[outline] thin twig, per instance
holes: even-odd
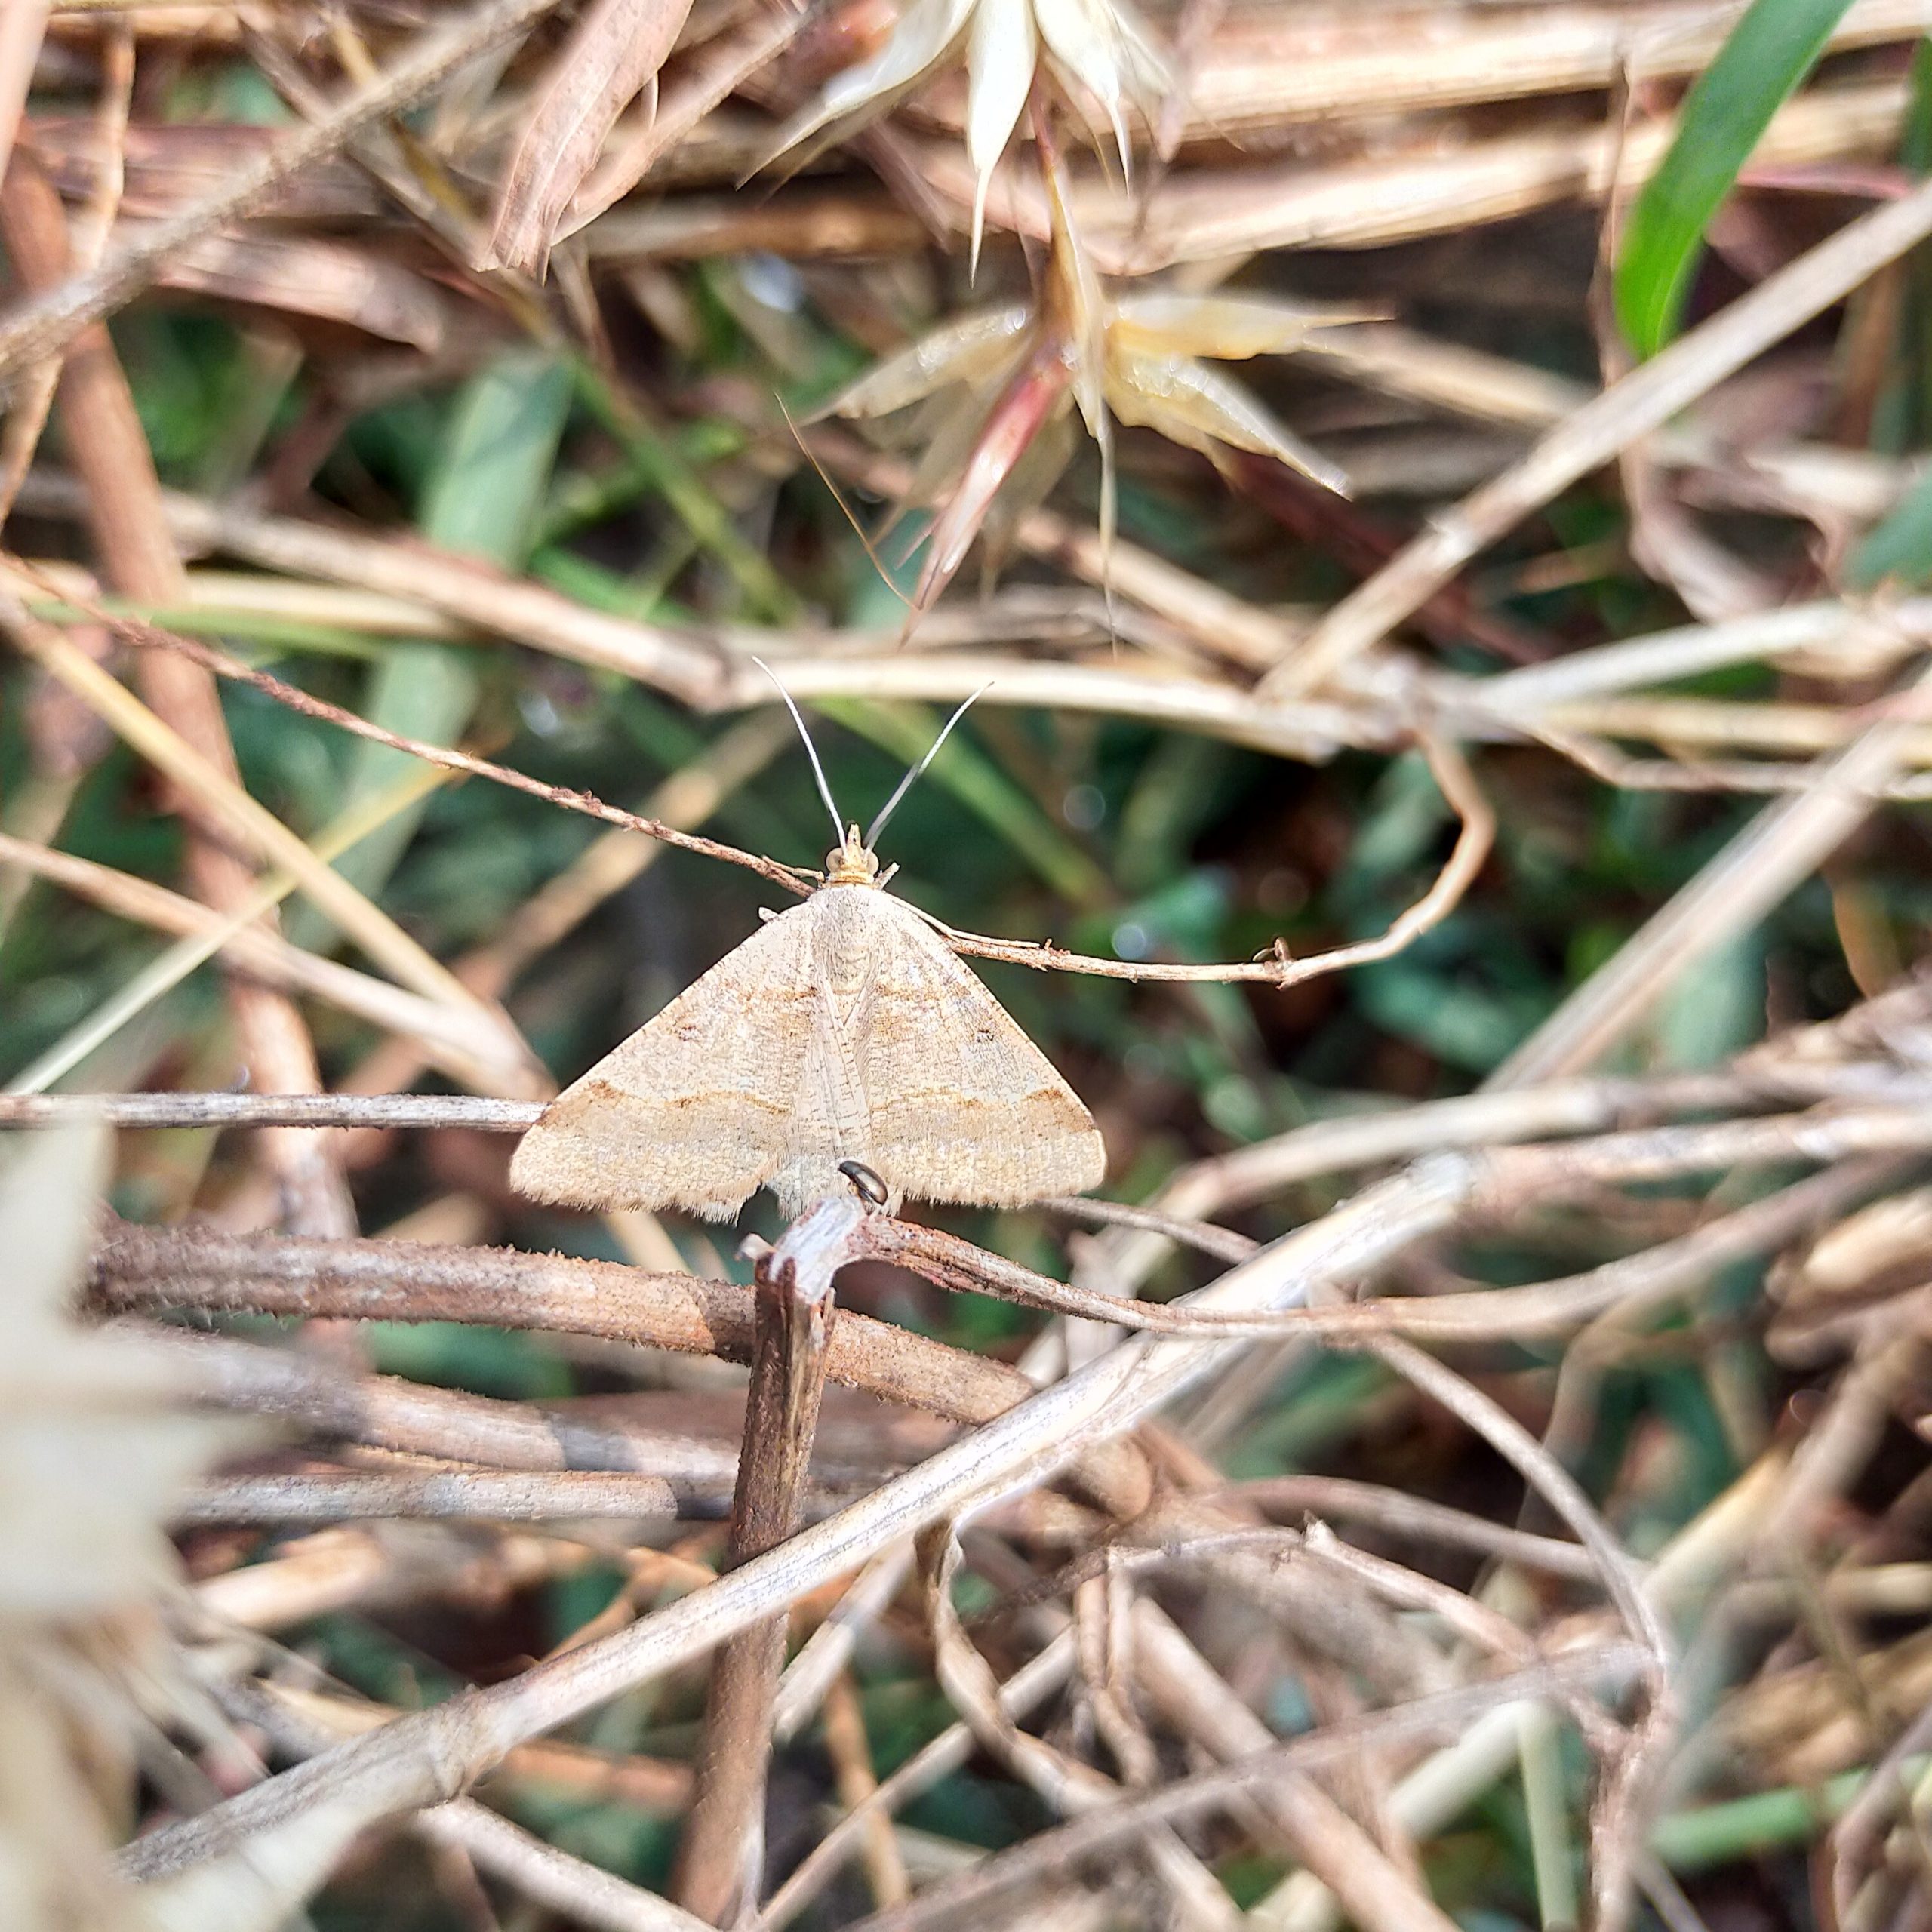
[[[882,1614],[903,1585],[914,1564],[914,1546],[910,1540],[885,1550],[866,1566],[788,1664],[781,1678],[772,1712],[772,1736],[779,1744],[788,1743],[801,1731],[833,1684],[844,1672],[857,1641]]]
[[[1343,1899],[1355,1923],[1395,1932],[1447,1932],[1454,1923],[1428,1897],[1419,1875],[1408,1873],[1310,1777],[1289,1773],[1275,1782],[1258,1801],[1263,1817],[1300,1863],[1326,1880]],[[1178,1730],[1223,1762],[1237,1761],[1272,1747],[1274,1739],[1264,1723],[1216,1672],[1179,1628],[1149,1598],[1137,1598],[1131,1612],[1136,1673],[1153,1703]]]
[[[666,844],[744,867],[795,894],[803,894],[818,875],[808,869],[788,866],[625,811],[580,791],[552,785],[470,754],[398,734],[189,638],[113,613],[69,593],[69,601],[76,602],[129,643],[177,654],[223,678],[250,686],[292,711],[334,725],[356,736],[464,775],[477,777]],[[16,568],[32,575],[31,567],[17,563]]]
[[[411,1827],[432,1844],[455,1847],[539,1903],[598,1932],[700,1932],[700,1924],[664,1900],[525,1831],[472,1798],[460,1798],[419,1813]],[[331,1715],[367,1711],[344,1701],[294,1697],[272,1686],[226,1686],[218,1694],[235,1718],[263,1730],[283,1750],[303,1757],[325,1747],[331,1734],[316,1718],[325,1703],[334,1706]],[[224,1898],[212,1872],[204,1883],[209,1902],[232,1906],[232,1894]]]
[[[611,1472],[399,1471],[311,1472],[209,1478],[177,1503],[169,1514],[177,1525],[238,1523],[305,1525],[389,1518],[540,1521],[595,1518],[674,1520],[691,1512],[691,1489],[656,1476]],[[721,1485],[714,1489],[706,1514],[721,1513],[726,1500]]]
[[[522,1133],[537,1123],[546,1103],[469,1096],[340,1094],[271,1095],[223,1093],[0,1096],[0,1127],[42,1128],[91,1122],[134,1128],[284,1126],[318,1128],[436,1129],[456,1128],[481,1132]]]
[[[956,952],[1026,966],[1131,980],[1188,983],[1259,982],[1282,989],[1349,968],[1394,957],[1450,915],[1474,881],[1494,843],[1494,817],[1460,750],[1447,740],[1424,734],[1419,740],[1429,767],[1460,823],[1457,838],[1447,860],[1423,896],[1399,914],[1383,934],[1299,959],[1291,958],[1279,939],[1268,956],[1244,964],[1200,965],[1132,964],[1072,954],[1050,943],[1003,942],[965,933],[929,919]]]
[[[1268,956],[1252,961],[1204,964],[1124,961],[1073,953],[1050,942],[1014,942],[964,932],[922,914],[957,952],[1034,968],[1140,982],[1218,983],[1247,981],[1286,988],[1346,968],[1393,956],[1449,915],[1473,881],[1494,842],[1494,818],[1459,750],[1447,740],[1424,734],[1420,742],[1429,767],[1461,823],[1457,842],[1434,884],[1380,936],[1299,960],[1289,958],[1279,940]],[[176,651],[222,676],[249,685],[288,708],[449,769],[481,777],[603,821],[749,869],[795,893],[806,892],[818,875],[625,812],[581,792],[550,786],[488,761],[393,733],[189,638],[107,611],[69,592],[69,599],[132,643]]]
[[[952,1583],[961,1555],[952,1523],[937,1525],[921,1537],[930,1634],[934,1654],[934,1675],[946,1697],[986,1752],[1059,1815],[1078,1817],[1106,1807],[1122,1789],[1121,1784],[1056,1746],[1023,1730],[1006,1713],[995,1673],[965,1633],[953,1600]],[[1212,1873],[1166,1825],[1156,1823],[1136,1848],[1169,1896],[1174,1917],[1189,1932],[1217,1932],[1234,1923],[1226,1895]]]
[[[1932,1075],[1882,1060],[1781,1057],[1777,1040],[1752,1049],[1727,1070],[1655,1076],[1562,1078],[1512,1090],[1460,1096],[1385,1113],[1325,1119],[1186,1171],[1164,1192],[1198,1193],[1211,1177],[1214,1208],[1236,1208],[1321,1175],[1411,1158],[1436,1146],[1475,1147],[1591,1134],[1681,1113],[1741,1111],[1778,1104],[1858,1101],[1911,1103],[1922,1095]],[[525,1132],[542,1116],[544,1103],[466,1095],[348,1092],[311,1095],[195,1091],[0,1097],[0,1127],[45,1128],[92,1122],[137,1128],[310,1127]],[[1250,1252],[1248,1238],[1190,1219],[1102,1200],[1066,1196],[1040,1203],[1053,1211],[1195,1243],[1226,1260]],[[1903,989],[1897,1024],[1917,1023],[1929,992],[1917,984]]]
[[[1229,1495],[1275,1514],[1297,1513],[1364,1522],[1389,1534],[1469,1549],[1571,1578],[1595,1575],[1595,1562],[1581,1546],[1516,1529],[1399,1491],[1340,1477],[1290,1475],[1257,1479],[1239,1484]]]

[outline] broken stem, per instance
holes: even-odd
[[[827,1367],[835,1272],[852,1253],[851,1235],[866,1210],[856,1201],[832,1200],[795,1221],[775,1248],[756,1241],[752,1377],[724,1567],[734,1568],[783,1543],[797,1531]],[[777,1690],[784,1656],[789,1617],[783,1611],[750,1625],[720,1645],[713,1666],[696,1768],[694,1799],[681,1841],[672,1892],[681,1906],[715,1924],[728,1925],[756,1905],[763,1867],[764,1808]]]

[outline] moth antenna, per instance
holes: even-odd
[[[791,716],[806,749],[820,795],[827,810],[834,828],[835,843],[843,845],[846,831],[814,744],[797,704],[777,675],[763,659],[753,656],[752,660],[774,685]]]
[[[875,850],[876,841],[889,817],[920,776],[924,774],[961,719],[976,701],[992,687],[990,680],[970,694],[956,709],[921,758],[905,774],[865,834],[864,843],[869,850]]]

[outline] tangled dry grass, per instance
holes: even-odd
[[[1624,224],[1738,12],[1713,0],[1115,7],[1107,0],[414,5],[16,0],[0,17],[4,691],[0,869],[8,1355],[0,1391],[0,1922],[9,1927],[470,1927],[992,1924],[1321,1927],[1932,1925],[1926,1368],[1932,1054],[1920,808],[1932,785],[1924,478],[1927,71],[1918,0],[1814,8],[1823,61],[1773,115],[1715,218],[1684,328],[1635,360],[1608,299]],[[723,861],[772,893],[804,889],[788,731],[757,658],[841,727],[834,771],[862,786],[925,742],[928,706],[989,688],[905,832],[906,875],[1082,1089],[1114,1150],[1109,1195],[927,1226],[835,1198],[730,1257],[651,1216],[541,1217],[505,1186],[509,1140],[648,1001],[747,927]]]

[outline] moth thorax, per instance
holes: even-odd
[[[857,824],[848,826],[842,845],[826,854],[825,884],[877,885],[880,866],[875,854],[866,846]]]

